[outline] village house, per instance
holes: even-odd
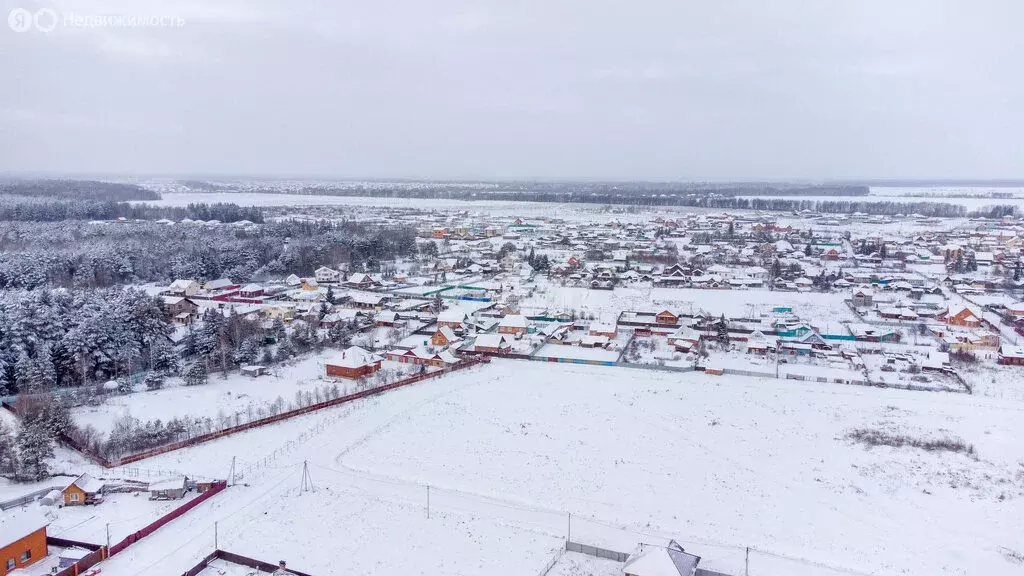
[[[186,297],[178,296],[162,296],[162,304],[167,315],[176,324],[184,325],[191,324],[198,315],[199,307],[196,303]]]
[[[342,351],[341,356],[325,363],[325,373],[328,378],[340,378],[357,379],[374,373],[381,368],[382,358],[358,346],[352,346]]]
[[[319,292],[319,285],[318,281],[314,278],[302,278],[300,285],[302,290],[306,292]]]
[[[444,350],[438,353],[433,353],[421,347],[408,350],[396,350],[387,352],[387,360],[407,364],[437,367],[442,367],[458,363],[459,359],[449,350]]]
[[[231,279],[227,278],[219,278],[221,279],[210,280],[203,285],[203,290],[207,292],[224,292],[239,288],[239,285],[233,283]]]
[[[263,297],[265,292],[263,286],[259,284],[251,283],[242,287],[239,291],[239,297],[249,299],[258,299]]]
[[[510,334],[518,337],[527,334],[528,322],[525,316],[519,315],[510,315],[502,318],[498,325],[498,332],[502,334]]]
[[[675,332],[668,336],[667,340],[669,345],[673,346],[679,352],[687,353],[697,346],[703,336],[700,333],[688,326],[681,326]]]
[[[507,335],[495,333],[488,334],[482,334],[477,336],[474,342],[474,351],[488,353],[507,353],[512,349]]]
[[[873,304],[873,292],[865,289],[857,289],[853,291],[851,300],[854,307],[871,307]]]
[[[171,283],[164,293],[173,296],[188,297],[195,296],[201,288],[200,284],[194,280],[186,279],[177,279]]]
[[[19,571],[48,556],[47,539],[47,526],[49,522],[45,516],[36,510],[27,509],[5,513],[0,520],[0,576],[4,576],[14,571]]]
[[[152,483],[148,487],[150,494],[150,500],[174,500],[184,498],[188,490],[188,482],[185,476],[178,477]]]
[[[358,289],[372,289],[379,286],[379,282],[369,275],[364,273],[354,273],[347,278],[344,284],[347,287]]]
[[[468,317],[465,311],[459,308],[450,308],[441,312],[437,319],[437,324],[439,327],[446,326],[460,332],[463,328],[463,324],[467,322]]]
[[[1010,346],[1003,344],[999,349],[998,363],[1006,365],[1024,365],[1024,347],[1018,346]]]
[[[92,504],[93,505],[103,502],[102,492],[104,484],[87,473],[84,473],[62,490],[63,499],[66,506],[72,506]]]
[[[337,283],[340,277],[340,272],[331,268],[325,266],[321,266],[314,271],[314,276],[318,283]]]
[[[630,555],[624,564],[622,569],[625,576],[694,576],[701,557],[685,552],[682,546],[672,539],[667,546],[647,545],[641,544],[636,552]]]
[[[953,307],[937,315],[937,319],[951,326],[956,326],[972,328],[980,327],[982,323],[981,319],[968,307],[964,306]]]
[[[655,315],[655,322],[660,325],[670,326],[674,326],[678,324],[679,316],[667,310],[663,310]]]
[[[609,339],[613,339],[617,337],[617,327],[615,323],[595,323],[590,326],[589,331],[589,335],[594,336],[604,336]]]
[[[440,326],[431,337],[430,341],[432,346],[444,347],[449,346],[460,340],[460,339],[449,326]]]

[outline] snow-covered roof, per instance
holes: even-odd
[[[194,284],[198,284],[194,280],[184,279],[177,279],[170,284],[168,288],[175,289],[184,289],[188,288]]]
[[[641,546],[639,551],[630,556],[623,566],[623,572],[630,575],[641,576],[691,576],[695,574],[700,557],[687,553],[673,541],[668,547],[652,546]]]
[[[467,316],[464,310],[457,308],[451,308],[441,312],[438,317],[438,322],[463,322]]]
[[[15,508],[0,517],[0,546],[6,546],[50,524],[45,516],[36,508]]]
[[[352,346],[342,352],[342,356],[327,363],[332,365],[350,368],[357,368],[381,361],[380,357],[358,346]]]
[[[225,288],[234,284],[229,278],[220,278],[208,282],[203,286],[207,290],[213,290]]]
[[[182,475],[181,477],[172,478],[150,483],[148,489],[151,491],[164,491],[184,488],[186,480]]]
[[[528,322],[525,316],[521,315],[509,315],[503,317],[498,325],[504,327],[525,328],[528,326]]]
[[[94,478],[87,473],[84,473],[67,486],[76,486],[86,493],[95,493],[100,491],[104,485],[101,481]]]
[[[449,342],[453,342],[459,339],[458,337],[449,326],[441,326],[438,330]]]
[[[477,335],[474,345],[478,347],[499,348],[504,346],[507,338],[504,334],[492,333]]]
[[[263,289],[261,285],[253,283],[250,283],[241,288],[241,292],[253,292],[262,291]]]

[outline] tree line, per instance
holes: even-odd
[[[333,266],[349,262],[355,270],[377,271],[385,261],[414,254],[416,234],[408,227],[369,225],[352,222],[298,222],[266,223],[256,227],[239,228],[220,226],[170,226],[153,223],[133,223],[97,225],[80,222],[47,223],[0,222],[0,288],[34,288],[46,286],[89,288],[188,278],[200,280],[228,277],[238,283],[283,277],[293,273],[305,276],[321,265]]]

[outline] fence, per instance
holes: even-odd
[[[629,558],[630,554],[606,549],[575,542],[567,541],[566,546],[567,551],[580,553],[619,562],[624,562]]]
[[[105,546],[47,536],[47,545],[68,548],[76,547],[91,550],[91,552],[77,561],[77,562],[61,571],[56,573],[57,576],[77,576],[108,557],[107,550]]]
[[[436,377],[476,365],[488,360],[473,358],[439,371],[422,373],[388,384],[372,388],[337,398],[321,402],[223,429],[218,431],[200,435],[120,458],[115,461],[110,461],[74,443],[71,438],[65,436],[60,439],[73,449],[81,453],[94,462],[105,468],[119,467],[173,451],[193,446],[238,433],[343,404]]]
[[[0,503],[0,511],[6,510],[20,506],[24,504],[29,503],[40,497],[44,496],[54,489],[59,489],[55,486],[53,486],[26,494],[20,497],[5,501]]]
[[[272,564],[225,551],[218,549],[206,557],[197,565],[182,575],[185,576],[197,576],[204,570],[215,560],[221,560],[254,569],[260,572],[272,573],[279,569],[277,565]],[[288,573],[297,576],[312,576],[288,567]]]
[[[194,499],[189,501],[136,532],[128,536],[110,548],[110,556],[117,554],[132,544],[151,534],[164,525],[178,518],[190,510],[214,496],[225,489],[227,485],[227,481],[218,481],[213,483],[211,488]]]

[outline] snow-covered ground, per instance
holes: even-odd
[[[342,558],[346,569],[366,573],[534,575],[549,561],[565,535],[570,511],[573,540],[627,552],[638,543],[672,537],[705,559],[701,566],[742,574],[745,546],[752,546],[750,574],[1016,574],[1021,567],[1008,558],[1024,549],[1024,418],[1024,403],[957,394],[929,393],[727,376],[721,377],[495,359],[491,364],[398,390],[382,396],[154,458],[145,465],[223,475],[233,455],[249,465],[274,452],[275,458],[246,476],[249,487],[234,487],[105,564],[103,574],[180,574],[212,549],[213,522],[220,522],[220,547],[270,561],[284,558],[299,571],[333,574]],[[959,438],[975,447],[975,455],[910,448],[866,447],[846,438],[856,428],[924,439]],[[315,492],[300,493],[303,461],[307,461]],[[425,518],[428,489],[432,516]]]
[[[210,375],[207,385],[184,386],[180,378],[171,378],[163,389],[152,391],[140,390],[128,395],[114,395],[98,406],[83,406],[72,409],[72,415],[79,426],[89,425],[104,433],[109,433],[118,418],[128,415],[143,421],[158,419],[162,421],[188,416],[212,419],[216,428],[233,425],[269,415],[270,406],[281,398],[283,410],[297,405],[296,394],[314,394],[318,387],[323,393],[327,387],[337,386],[341,394],[356,391],[357,382],[353,380],[324,378],[324,363],[340,356],[340,352],[328,350],[318,354],[305,355],[290,365],[275,367],[270,374],[255,378],[234,372],[223,378],[217,373]],[[408,372],[417,368],[386,361],[382,365],[382,369],[398,372]]]

